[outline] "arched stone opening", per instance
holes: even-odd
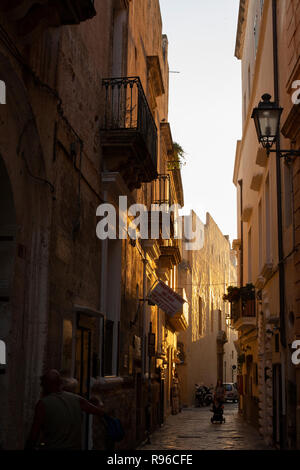
[[[45,163],[35,118],[26,87],[10,60],[0,52],[0,79],[7,84],[7,104],[0,108],[0,237],[4,236],[2,248],[0,240],[0,278],[6,280],[2,284],[1,314],[6,320],[3,327],[0,322],[0,339],[6,343],[7,355],[6,373],[0,375],[0,445],[5,449],[15,449],[22,448],[28,432],[35,403],[39,396],[40,388],[39,378],[42,373],[47,343],[48,305],[48,260],[52,199],[49,187],[42,180],[47,179]]]
[[[3,160],[0,154],[0,261],[0,340],[1,344],[0,353],[0,365],[1,369],[0,382],[0,415],[4,416],[8,405],[9,385],[8,369],[10,365],[10,351],[12,346],[9,340],[12,326],[11,293],[13,280],[16,238],[16,216],[12,190],[9,177]],[[1,426],[0,431],[0,446],[4,439],[3,434],[4,430]]]

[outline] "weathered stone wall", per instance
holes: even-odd
[[[258,339],[259,383],[258,392],[260,400],[259,421],[262,433],[269,444],[273,438],[273,426],[276,421],[279,430],[279,416],[287,405],[283,433],[280,437],[278,431],[275,439],[278,443],[280,438],[287,438],[287,446],[295,448],[296,424],[295,416],[296,412],[296,387],[299,391],[299,371],[292,365],[289,348],[293,340],[298,336],[299,318],[297,305],[299,296],[297,268],[297,259],[299,204],[298,158],[289,166],[281,158],[282,188],[280,196],[282,201],[283,239],[285,282],[285,320],[287,348],[280,347],[280,354],[274,350],[274,334],[272,342],[265,331],[270,330],[275,333],[274,325],[279,325],[280,320],[278,261],[278,244],[276,160],[275,155],[264,162],[257,158],[257,138],[251,116],[251,112],[266,91],[274,98],[273,33],[272,23],[273,19],[272,2],[265,0],[261,15],[256,16],[253,10],[254,4],[249,3],[247,18],[245,25],[239,24],[239,29],[244,29],[244,42],[240,57],[243,71],[242,86],[245,101],[243,138],[238,147],[234,177],[235,184],[239,187],[238,181],[243,179],[243,198],[244,208],[252,208],[252,215],[243,223],[244,257],[244,284],[252,280],[263,299],[258,304],[259,314],[262,318],[258,319]],[[277,22],[279,101],[283,109],[281,123],[280,146],[284,149],[290,148],[292,141],[298,149],[299,133],[299,120],[298,105],[294,105],[292,98],[296,91],[292,83],[299,78],[299,0],[282,1],[277,0]],[[273,369],[284,371],[283,384],[284,396],[282,410],[279,398],[280,394],[273,385]],[[256,53],[254,47],[253,24],[259,20],[259,34]],[[266,201],[268,197],[270,201],[270,234],[267,233]],[[252,185],[253,177],[259,174],[262,178],[262,182],[258,190]],[[263,217],[261,230],[258,225],[259,204],[261,204]],[[248,256],[250,228],[252,233],[251,257]],[[268,276],[263,268],[269,263],[272,275]],[[264,367],[268,367],[268,377],[265,381]],[[241,235],[239,219],[238,224],[240,240]],[[269,182],[269,191],[267,191],[267,178]],[[252,350],[257,351],[255,342]],[[238,188],[238,199],[241,192]],[[299,414],[297,427],[299,430]],[[273,416],[274,409],[277,416]]]
[[[1,42],[1,77],[7,85],[8,102],[6,107],[1,109],[1,152],[10,178],[17,217],[18,230],[16,240],[17,252],[12,289],[13,294],[10,306],[12,320],[8,345],[9,361],[7,373],[1,380],[6,381],[9,391],[9,404],[6,398],[0,401],[4,405],[2,422],[6,427],[4,447],[21,448],[28,431],[34,405],[39,395],[39,377],[46,366],[61,369],[62,357],[62,318],[73,318],[73,306],[80,303],[99,310],[100,258],[100,244],[95,235],[97,205],[99,205],[101,156],[98,134],[101,111],[101,78],[107,75],[110,63],[109,45],[112,8],[112,1],[96,2],[98,15],[91,21],[78,26],[48,29],[33,43],[25,47],[18,38],[12,24],[2,16],[1,21],[15,43],[28,66],[24,67]],[[83,176],[79,181],[79,169]]]
[[[229,309],[228,304],[223,301],[223,296],[226,291],[227,286],[236,284],[236,268],[232,265],[230,243],[224,236],[211,216],[207,214],[206,223],[204,227],[204,245],[201,250],[193,251],[184,251],[182,269],[188,262],[192,274],[186,278],[186,286],[189,302],[189,326],[187,331],[179,336],[179,341],[185,343],[186,365],[179,367],[179,373],[183,367],[182,382],[187,381],[187,385],[184,389],[183,403],[190,406],[194,403],[194,388],[196,383],[208,386],[215,386],[218,378],[217,365],[217,338],[219,331],[225,331],[229,342],[224,345],[225,354],[222,361],[223,375],[223,380],[228,382],[232,382],[232,365],[236,365],[237,359],[236,352],[233,342],[236,338],[236,334],[228,327],[226,319]],[[226,373],[224,368],[226,360]],[[193,217],[197,217],[194,212]],[[191,289],[188,284],[192,284]],[[185,281],[183,278],[183,287]],[[199,313],[202,308],[202,314]]]
[[[9,364],[7,375],[0,378],[3,384],[0,406],[5,430],[0,437],[5,448],[22,448],[28,433],[35,405],[40,393],[39,378],[45,369],[52,367],[59,369],[66,366],[65,375],[74,375],[76,340],[76,305],[95,313],[101,311],[101,243],[96,237],[96,208],[103,200],[101,177],[103,169],[100,134],[103,117],[103,98],[102,79],[112,76],[115,69],[113,47],[114,8],[119,3],[112,0],[95,0],[97,16],[91,20],[78,25],[47,29],[30,44],[24,45],[17,35],[13,24],[3,14],[0,19],[18,48],[22,57],[18,59],[0,41],[0,78],[7,84],[8,106],[1,109],[0,155],[10,178],[16,212],[17,234],[16,238],[17,254],[14,267],[10,318],[11,326],[8,344]],[[145,437],[148,397],[146,377],[142,376],[142,358],[134,358],[133,344],[134,336],[146,337],[151,319],[157,336],[165,321],[157,322],[157,308],[140,308],[142,299],[147,293],[144,289],[144,254],[140,244],[134,247],[125,239],[122,248],[122,271],[119,356],[119,375],[124,379],[122,385],[103,389],[103,399],[106,407],[121,419],[126,430],[126,440],[120,445],[133,448],[135,443]],[[162,24],[158,0],[129,3],[129,10],[122,11],[122,75],[140,77],[158,129],[158,168],[162,173],[166,168],[167,150],[160,134],[160,123],[168,118],[168,74],[167,47],[163,55]],[[155,374],[155,364],[152,360],[152,407],[151,430],[157,425],[160,396]],[[149,202],[150,184],[144,184],[141,189],[133,193],[136,202]],[[63,342],[63,320],[68,320],[71,337],[67,358]],[[147,59],[151,56],[158,57],[159,68],[150,71]],[[150,262],[148,266],[148,281],[152,284],[157,266]],[[169,330],[172,355],[176,346],[176,332]],[[114,286],[106,295],[114,296]],[[166,387],[165,392],[167,399],[170,390]],[[101,339],[93,337],[95,343]]]

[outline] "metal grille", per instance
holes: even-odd
[[[156,168],[157,162],[157,128],[146,97],[139,77],[124,77],[122,78],[114,78],[104,79],[102,83],[105,89],[105,104],[103,130],[116,131],[134,131],[139,133],[143,138],[147,148],[148,152],[152,159]]]

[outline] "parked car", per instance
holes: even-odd
[[[237,404],[239,397],[238,391],[235,384],[233,383],[225,383],[223,384],[225,391],[225,401],[231,401]]]

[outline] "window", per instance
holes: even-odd
[[[66,320],[64,326],[65,341],[64,352],[68,353],[68,345],[71,341],[71,333],[73,338],[72,342],[74,347],[73,356],[73,361],[74,376],[78,382],[76,392],[83,396],[88,397],[91,385],[91,377],[95,378],[102,375],[101,360],[103,351],[102,346],[103,318],[100,312],[86,307],[75,306],[75,316],[72,321]],[[64,374],[68,375],[68,370],[64,370]],[[69,354],[64,359],[65,361],[69,359]],[[71,324],[74,328],[72,333]]]
[[[260,200],[258,208],[258,233],[259,241],[258,239],[259,245],[259,270],[260,272],[262,268],[263,248],[263,238],[262,219],[262,203]]]
[[[259,37],[259,25],[258,16],[256,13],[254,24],[254,56],[256,57],[258,45]]]
[[[266,262],[270,262],[271,260],[271,222],[270,201],[270,186],[269,175],[267,176],[265,187],[265,210],[266,232]]]
[[[243,98],[243,113],[244,123],[246,119],[247,105],[247,100],[246,93],[245,91]]]
[[[251,283],[252,281],[252,230],[250,227],[248,234],[248,283]]]
[[[221,310],[218,310],[218,330],[221,331],[222,329],[222,314]]]
[[[293,201],[292,202],[293,186],[293,179],[292,168],[290,165],[286,164],[284,166],[284,199],[285,205],[284,203],[285,213],[285,227],[287,228],[291,225],[292,221]]]
[[[109,239],[110,240],[106,240],[107,246],[107,257],[106,270],[104,270],[104,277],[106,273],[105,286],[105,303],[106,317],[104,329],[104,350],[105,354],[104,361],[104,375],[118,375],[119,338],[119,329],[121,300],[121,268],[122,246],[122,241]]]
[[[199,321],[199,335],[202,336],[203,332],[203,310],[202,299],[203,298],[199,297],[198,302]]]
[[[249,64],[248,71],[248,99],[250,102],[251,94],[251,71],[250,66]]]
[[[126,11],[122,9],[114,9],[114,15],[113,22],[114,26],[113,33],[113,52],[112,50],[113,58],[112,62],[113,66],[113,76],[118,77],[123,75],[123,59],[125,44],[124,37],[124,33],[123,33],[126,22]],[[135,47],[135,60],[137,60],[137,50]]]

